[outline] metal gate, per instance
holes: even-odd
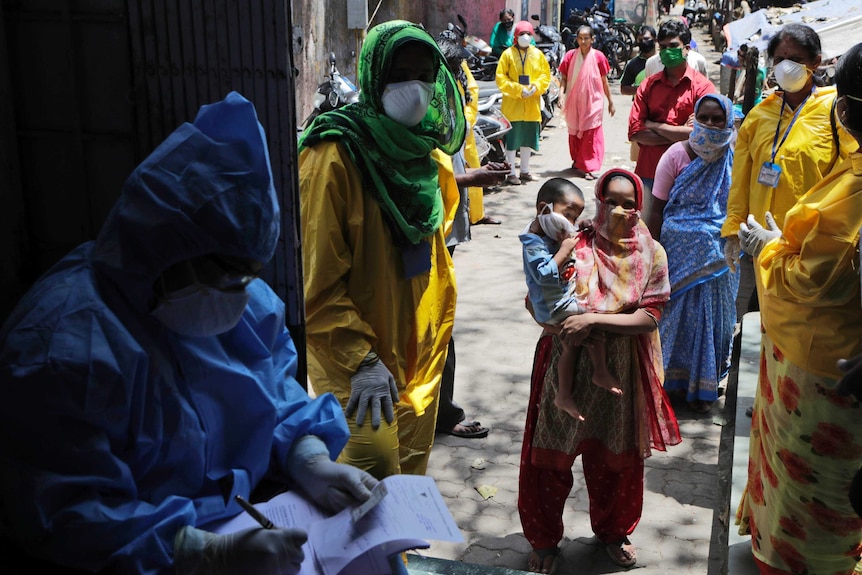
[[[76,245],[95,237],[131,170],[182,122],[193,120],[200,106],[222,99],[232,89],[253,101],[268,139],[276,190],[282,209],[281,236],[275,257],[264,276],[287,305],[288,324],[302,358],[305,346],[298,213],[295,112],[289,0],[0,0],[0,110],[4,136],[0,141],[0,180],[11,183],[0,190],[0,201],[11,209],[0,217],[0,239],[4,249],[0,320],[6,317],[18,296],[45,270]],[[300,363],[299,382],[305,382],[304,361]]]

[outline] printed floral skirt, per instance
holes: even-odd
[[[836,575],[853,573],[862,553],[862,521],[853,510],[848,498],[849,484],[862,462],[862,409],[853,396],[840,396],[831,391],[837,381],[808,373],[787,360],[767,335],[763,333],[759,381],[752,419],[747,485],[737,512],[740,535],[751,534],[754,557],[781,572],[810,575]]]

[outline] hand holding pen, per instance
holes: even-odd
[[[241,496],[237,494],[234,498],[242,508],[265,529],[274,529],[275,525],[260,511]]]

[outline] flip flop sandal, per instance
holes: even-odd
[[[584,176],[584,179],[590,181],[595,180],[597,179],[595,175],[590,172],[586,172]]]
[[[464,438],[483,438],[487,436],[489,432],[489,429],[481,426],[480,422],[476,421],[462,421],[454,426],[451,430],[442,432],[453,436]],[[458,427],[462,428],[467,431],[459,431]]]
[[[544,549],[532,549],[528,558],[528,563],[527,568],[528,572],[537,573],[545,573],[551,575],[555,574],[558,570],[560,558],[560,551],[559,547]],[[545,571],[548,557],[553,557],[551,564]],[[534,556],[536,558],[531,563]]]
[[[627,537],[617,543],[610,543],[606,545],[606,551],[612,561],[617,565],[623,567],[631,567],[635,565],[637,560],[636,551]]]

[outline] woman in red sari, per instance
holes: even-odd
[[[551,574],[555,568],[563,532],[562,516],[564,504],[573,486],[572,467],[577,456],[581,455],[589,498],[592,529],[616,564],[627,567],[636,564],[636,551],[628,538],[641,518],[644,482],[644,460],[653,450],[680,443],[679,427],[663,388],[662,360],[657,325],[670,292],[665,251],[652,237],[640,217],[643,199],[643,185],[637,175],[622,169],[612,169],[601,176],[596,187],[597,214],[591,230],[580,233],[575,250],[577,291],[588,295],[603,312],[569,316],[557,329],[546,326],[536,349],[521,459],[518,508],[524,533],[533,548],[528,559],[528,571]],[[562,348],[561,340],[576,345],[602,339],[607,348],[608,367],[625,391],[621,397],[591,384],[592,366],[587,353],[579,354],[574,375],[573,396],[586,418],[580,423],[554,407],[557,386],[557,362]]]

